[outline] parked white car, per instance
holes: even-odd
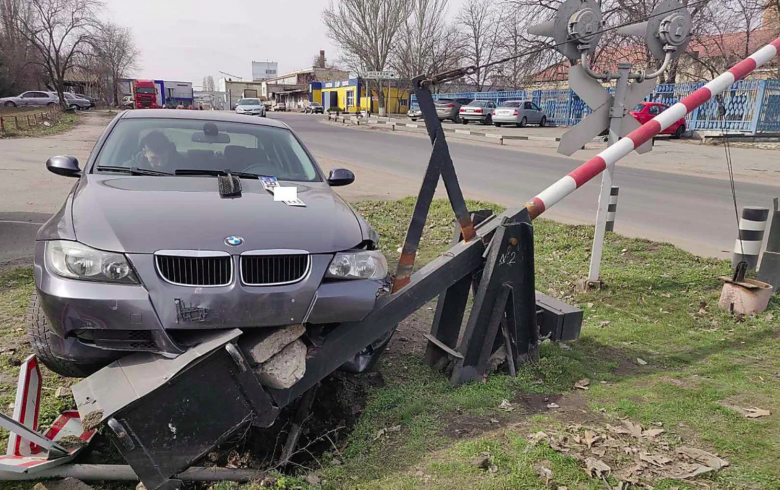
[[[493,124],[497,127],[504,125],[515,125],[522,128],[528,124],[538,124],[541,128],[547,125],[547,117],[543,110],[533,102],[525,100],[511,100],[503,103],[493,111],[492,116]]]
[[[57,105],[59,101],[57,96],[44,91],[28,91],[18,95],[20,96],[0,98],[0,106],[9,107],[26,107],[35,106],[39,107],[48,106],[53,106]]]

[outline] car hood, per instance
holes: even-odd
[[[305,203],[306,207],[294,207],[273,200],[273,195],[266,191],[259,180],[242,179],[242,196],[238,198],[224,198],[219,195],[217,177],[172,177],[104,175],[88,174],[81,181],[73,197],[73,224],[77,241],[98,249],[130,253],[151,253],[161,250],[200,250],[238,252],[253,250],[289,249],[305,250],[311,253],[327,253],[355,247],[365,240],[357,217],[350,207],[323,182],[281,182],[281,186],[297,186],[299,199]],[[226,237],[234,235],[244,238],[243,246],[231,247],[224,243]]]

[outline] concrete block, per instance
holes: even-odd
[[[306,330],[302,324],[297,324],[275,329],[259,329],[258,331],[246,333],[239,338],[239,345],[244,352],[250,364],[254,366],[266,362],[273,356],[281,351],[288,345],[303,335]]]
[[[299,339],[288,345],[280,352],[273,356],[266,362],[256,368],[255,372],[259,380],[262,385],[277,389],[285,389],[289,388],[302,379],[305,373],[307,348],[303,341]]]

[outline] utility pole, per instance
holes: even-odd
[[[647,21],[622,27],[617,32],[622,35],[644,37],[651,52],[656,59],[663,60],[661,68],[651,73],[643,71],[632,72],[632,64],[623,62],[618,63],[618,72],[595,73],[589,64],[603,31],[603,26],[600,5],[593,0],[566,0],[558,9],[553,20],[529,28],[528,33],[554,38],[555,49],[568,58],[572,65],[569,71],[570,87],[593,109],[591,114],[564,134],[558,148],[559,153],[570,156],[605,129],[609,131],[608,146],[614,146],[624,136],[641,125],[632,117],[626,117],[627,109],[642,100],[655,86],[654,79],[664,72],[671,60],[682,53],[690,40],[691,26],[691,13],[677,0],[662,0],[653,11]],[[614,176],[613,167],[608,166],[609,171],[602,174],[602,184],[598,203],[596,224],[588,277],[578,283],[582,289],[601,286],[600,268],[609,204],[609,198]],[[601,83],[616,80],[614,96],[607,94]],[[652,141],[635,149],[641,153],[651,150]]]

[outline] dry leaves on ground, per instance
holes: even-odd
[[[758,408],[744,408],[745,417],[750,418],[758,418],[771,415],[771,411]]]
[[[623,419],[619,425],[592,426],[572,425],[563,430],[549,430],[545,432],[536,432],[528,437],[532,445],[547,443],[552,449],[577,459],[583,463],[586,472],[593,478],[603,478],[611,475],[621,482],[620,488],[651,486],[655,480],[667,479],[690,480],[701,474],[716,472],[729,465],[728,461],[706,451],[686,446],[671,448],[670,441],[678,440],[661,436],[667,432],[663,429],[644,429],[641,424]]]
[[[515,406],[506,399],[504,399],[498,407],[498,409],[503,411],[510,412],[515,410]]]

